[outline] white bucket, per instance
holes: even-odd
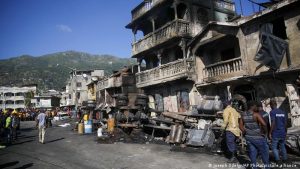
[[[100,127],[101,128],[98,128],[97,132],[97,136],[100,137],[102,137],[102,130],[104,130]]]

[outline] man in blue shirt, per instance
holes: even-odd
[[[276,162],[277,164],[280,160],[278,146],[279,145],[282,155],[282,159],[284,163],[287,159],[287,152],[285,146],[286,141],[287,125],[287,119],[288,121],[287,113],[277,108],[277,104],[275,100],[271,100],[270,103],[272,110],[270,113],[271,119],[271,127],[269,136],[272,141],[272,151],[273,151]]]

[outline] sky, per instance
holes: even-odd
[[[3,59],[25,55],[39,56],[52,53],[72,50],[96,54],[108,54],[120,57],[130,57],[131,53],[131,44],[133,37],[132,31],[124,27],[131,21],[131,10],[143,1],[141,0],[0,0],[0,59]],[[244,16],[253,13],[253,6],[246,0],[242,0]],[[240,6],[240,0],[236,0],[237,13],[241,13]],[[259,10],[256,6],[255,10]]]

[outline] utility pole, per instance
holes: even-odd
[[[61,66],[71,70],[72,72],[72,74],[71,85],[74,79],[74,83],[72,87],[72,95],[74,92],[74,98],[75,96],[74,100],[75,110],[77,110],[77,100],[78,102],[77,95],[77,69],[75,68],[70,67],[61,65],[59,64],[55,65],[58,66],[56,67]],[[73,99],[72,100],[73,102]]]

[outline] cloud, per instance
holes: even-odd
[[[67,32],[68,33],[72,32],[72,30],[68,25],[58,24],[60,25],[56,25],[56,27],[59,31],[63,32]]]

